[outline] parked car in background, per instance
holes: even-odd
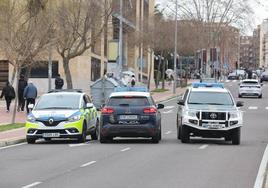
[[[268,72],[264,72],[261,74],[260,81],[260,82],[267,81],[268,81]]]
[[[236,70],[233,72],[228,74],[228,79],[231,80],[238,80],[241,79],[239,80],[246,79],[247,78],[247,74],[245,70]]]

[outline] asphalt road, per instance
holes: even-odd
[[[194,139],[190,144],[182,144],[176,137],[176,128],[175,121],[177,104],[176,106],[176,99],[165,103],[166,107],[162,112],[162,136],[163,140],[158,144],[152,144],[150,141],[142,139],[116,140],[115,142],[107,144],[101,144],[97,141],[89,141],[85,144],[76,144],[71,142],[63,141],[45,142],[41,141],[34,145],[23,144],[18,146],[2,149],[0,149],[0,188],[39,187],[72,187],[125,188],[135,188],[140,187],[153,188],[218,188],[252,188],[254,184],[265,148],[268,142],[268,125],[267,121],[268,109],[268,82],[263,88],[263,99],[238,99],[245,102],[245,106],[241,109],[244,111],[244,126],[242,129],[242,138],[241,145],[234,146],[219,139]],[[238,83],[231,82],[225,84],[231,91],[235,97],[237,97]]]

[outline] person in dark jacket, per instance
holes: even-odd
[[[30,104],[34,104],[35,106],[35,100],[37,97],[37,88],[32,84],[34,83],[30,82],[29,83],[24,90],[24,91],[23,95],[26,100],[26,105],[27,113],[29,113],[29,110],[28,105]]]
[[[18,109],[16,110],[21,111],[19,110],[24,111],[25,104],[25,100],[23,95],[25,87],[28,85],[26,79],[25,81],[24,75],[21,75],[19,80],[18,87]]]
[[[14,100],[15,96],[15,91],[14,89],[8,81],[6,82],[6,86],[3,88],[2,93],[0,97],[2,98],[5,97],[6,102],[6,106],[7,110],[5,111],[9,112],[10,108],[10,105],[13,98]]]
[[[64,81],[60,76],[60,74],[58,74],[55,80],[55,89],[62,89],[63,85],[64,85]]]

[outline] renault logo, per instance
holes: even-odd
[[[213,113],[211,113],[210,116],[211,119],[216,119],[217,118],[217,114]]]
[[[52,125],[54,121],[51,117],[48,122],[49,122],[50,125]]]

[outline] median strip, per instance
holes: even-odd
[[[17,123],[13,124],[8,124],[0,125],[0,132],[9,131],[10,130],[17,129],[25,127],[25,124],[23,123]]]

